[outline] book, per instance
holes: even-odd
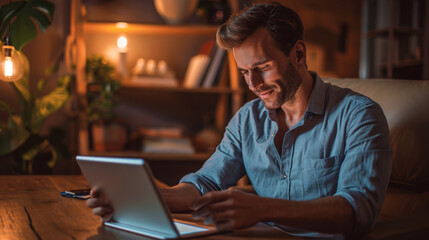
[[[204,76],[204,78],[201,84],[202,87],[206,88],[213,87],[216,80],[219,76],[220,72],[222,68],[222,64],[225,58],[227,50],[223,49],[216,45],[214,48],[210,61],[208,65],[207,70]]]
[[[199,54],[193,57],[192,57],[188,65],[185,77],[183,84],[183,87],[188,88],[195,88],[200,86],[203,75],[207,68],[209,60],[209,56],[205,54]]]
[[[142,151],[148,153],[153,153],[176,154],[194,154],[195,152],[194,148],[189,138],[179,138],[157,137],[148,137],[143,139]]]

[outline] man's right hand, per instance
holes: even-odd
[[[100,189],[94,188],[93,188],[90,193],[90,197],[91,198],[86,201],[86,205],[91,208],[92,208],[94,214],[100,216],[102,221],[104,222],[108,221],[112,218],[114,211],[112,206],[109,200],[106,196]]]

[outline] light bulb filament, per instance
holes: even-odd
[[[6,57],[5,60],[4,69],[4,73],[6,77],[11,77],[13,74],[13,63],[10,57]]]

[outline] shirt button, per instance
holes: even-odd
[[[283,174],[283,179],[286,179],[287,177],[287,175],[285,174]]]

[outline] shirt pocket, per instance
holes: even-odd
[[[304,169],[317,169],[332,168],[337,165],[338,157],[339,156],[332,156],[332,157],[317,159],[305,159],[304,162]]]
[[[307,199],[312,199],[319,198],[327,196],[332,196],[336,192],[339,172],[339,156],[333,156],[328,158],[316,159],[304,159],[302,174],[303,179],[302,183],[303,191]]]

